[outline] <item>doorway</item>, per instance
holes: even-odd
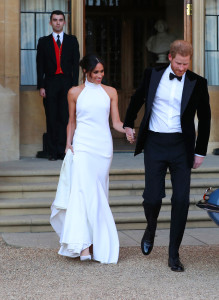
[[[145,67],[150,67],[167,64],[167,54],[171,41],[184,38],[184,6],[185,0],[85,0],[85,27],[86,29],[85,42],[86,53],[96,53],[104,59],[105,63],[105,72],[104,83],[112,86],[117,89],[119,97],[119,108],[121,120],[124,120],[126,110],[130,100],[130,97],[139,84]],[[114,140],[114,146],[116,143],[116,139],[120,139],[119,148],[123,147],[121,141],[125,137],[112,129],[112,133]],[[135,126],[137,132],[143,113],[143,108],[138,117]]]

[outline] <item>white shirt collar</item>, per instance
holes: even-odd
[[[62,31],[61,33],[57,33],[53,32],[52,34],[55,40],[56,42],[57,40],[57,36],[58,34],[61,42],[62,43],[63,42],[63,38],[64,32]]]

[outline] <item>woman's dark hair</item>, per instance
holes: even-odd
[[[79,64],[84,72],[85,69],[85,73],[92,72],[95,68],[98,63],[101,63],[104,67],[104,61],[98,56],[94,54],[89,54],[85,55],[82,59]]]

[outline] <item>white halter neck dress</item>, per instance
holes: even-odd
[[[69,149],[63,162],[58,186],[55,199],[51,207],[52,211],[50,221],[52,226],[60,238],[61,247],[58,254],[71,257],[78,257],[81,251],[93,244],[93,259],[102,263],[117,263],[119,254],[119,241],[115,223],[108,202],[109,176],[109,171],[113,154],[112,139],[109,124],[110,102],[110,98],[100,84],[94,84],[86,80],[84,88],[78,97],[76,105],[76,128],[73,140],[74,155]]]

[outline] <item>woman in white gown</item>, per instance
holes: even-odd
[[[80,256],[80,260],[91,260],[90,248],[93,246],[93,259],[102,263],[117,263],[119,254],[119,241],[115,223],[108,202],[109,178],[109,172],[113,154],[112,139],[109,124],[109,114],[111,114],[113,127],[118,131],[124,133],[123,124],[120,120],[118,109],[118,98],[116,90],[114,88],[100,84],[104,75],[104,66],[102,60],[94,55],[86,55],[80,62],[83,71],[86,75],[86,80],[84,84],[70,89],[68,94],[69,110],[69,122],[67,128],[67,134],[66,155],[62,167],[58,186],[56,196],[51,208],[52,211],[50,221],[52,226],[60,238],[61,247],[58,253],[65,256],[74,257]]]

